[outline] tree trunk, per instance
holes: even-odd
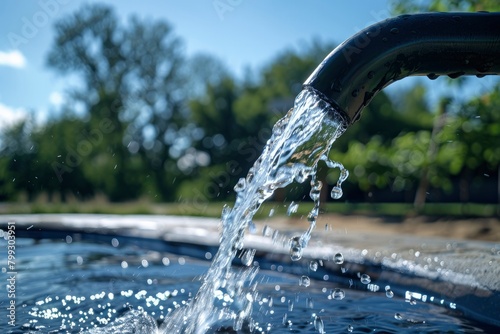
[[[437,155],[439,148],[436,138],[442,129],[446,121],[446,114],[448,105],[451,101],[448,99],[442,100],[434,122],[430,140],[427,153],[428,161],[428,165],[422,169],[422,175],[415,195],[414,204],[414,208],[418,211],[422,210],[425,204],[426,200],[427,193],[429,186],[429,172],[433,165]]]

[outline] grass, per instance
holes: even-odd
[[[0,206],[0,214],[35,214],[58,213],[117,214],[149,214],[195,216],[216,217],[220,216],[224,203],[220,202],[202,203],[153,203],[141,201],[122,203],[109,203],[101,201],[93,201],[89,202],[55,203],[5,203]],[[403,217],[419,215],[441,217],[500,217],[500,206],[495,204],[455,203],[429,203],[421,210],[417,212],[411,204],[399,203],[360,203],[325,203],[322,207],[323,213],[352,214],[375,216]],[[265,202],[255,217],[258,220],[267,217],[273,208],[275,216],[285,215],[289,203]],[[299,205],[296,216],[306,215],[312,206],[312,202],[304,202]]]

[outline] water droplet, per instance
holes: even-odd
[[[394,318],[397,320],[403,320],[403,318],[401,314],[399,313],[395,313]]]
[[[340,93],[341,91],[342,93],[342,88],[343,88],[341,83],[338,79],[331,84],[331,88],[335,91]]]
[[[314,302],[313,298],[309,297],[307,298],[306,299],[306,308],[313,309],[314,309]]]
[[[318,182],[313,183],[310,191],[310,197],[313,201],[317,201],[319,200],[322,187],[322,182],[320,181],[316,181]]]
[[[388,289],[387,291],[386,289],[386,297],[389,298],[393,298],[394,296],[394,294],[392,290]]]
[[[316,316],[314,320],[314,326],[317,331],[322,334],[325,333],[324,326],[324,324],[322,320],[319,316]]]
[[[288,310],[289,312],[293,311],[294,305],[293,301],[291,300],[289,300],[288,303]]]
[[[343,193],[342,189],[340,187],[336,186],[335,185],[332,189],[331,194],[331,198],[334,199],[340,199],[342,197]]]
[[[272,234],[272,239],[273,243],[276,243],[278,240],[279,234],[280,234],[278,230],[274,230],[274,232]]]
[[[374,77],[374,73],[375,72],[372,71],[368,72],[367,77],[368,79],[372,79]]]
[[[234,191],[236,192],[240,192],[244,190],[246,186],[246,180],[244,178],[240,178],[236,185],[234,187]]]
[[[257,228],[255,224],[251,219],[248,223],[248,227],[249,231],[251,234],[255,234],[257,232]]]
[[[426,76],[431,80],[434,80],[438,78],[440,76],[434,73],[431,73]]]
[[[312,262],[311,260],[309,267],[311,271],[316,272],[318,268],[318,262],[313,260]]]
[[[275,212],[275,210],[276,209],[272,208],[269,213],[269,217],[270,217],[274,216]]]
[[[299,236],[295,236],[297,237],[293,237],[290,241],[290,256],[292,260],[293,261],[297,261],[301,259],[302,255],[303,249],[301,245],[301,237]]]
[[[297,212],[299,206],[298,203],[296,203],[292,201],[289,206],[287,211],[287,215],[290,216],[295,213]]]
[[[262,235],[265,237],[270,237],[272,235],[273,231],[273,229],[267,225],[265,225],[263,229]]]
[[[336,264],[340,264],[344,263],[344,259],[343,254],[339,253],[337,253],[336,255],[335,253],[334,260]]]
[[[354,97],[357,97],[359,94],[359,89],[354,89],[356,90],[353,90],[351,94],[353,98]]]
[[[308,177],[308,175],[306,171],[302,169],[301,168],[295,177],[295,180],[299,183],[303,183]]]
[[[231,212],[232,211],[230,206],[226,205],[224,205],[222,211],[221,215],[221,219],[224,221],[228,218]]]
[[[345,298],[345,293],[342,289],[336,288],[335,288],[331,294],[332,299],[339,300],[341,300]]]
[[[246,249],[242,254],[241,259],[242,263],[246,266],[250,266],[252,264],[254,256],[256,252],[256,249]]]
[[[246,183],[248,184],[252,182],[254,177],[254,170],[252,167],[247,174],[246,179]]]
[[[370,276],[366,274],[362,274],[360,278],[361,283],[365,284],[369,284],[371,281],[371,280]]]
[[[300,278],[299,285],[307,287],[310,285],[310,279],[309,277],[304,275]]]
[[[352,325],[348,325],[348,329],[347,327],[348,332],[353,332],[354,328]]]
[[[389,31],[393,34],[398,34],[399,33],[399,29],[397,28],[393,28]]]

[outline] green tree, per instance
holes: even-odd
[[[56,22],[56,40],[48,56],[48,66],[64,74],[77,74],[81,84],[71,90],[69,104],[82,106],[89,120],[86,131],[96,130],[104,119],[114,128],[102,144],[96,146],[90,159],[103,159],[102,155],[107,153],[106,164],[100,164],[104,169],[100,171],[101,179],[96,181],[112,200],[123,200],[137,197],[142,190],[143,180],[135,176],[145,170],[137,170],[143,165],[129,162],[138,160],[136,155],[140,156],[150,176],[152,191],[162,199],[173,199],[173,182],[179,174],[174,161],[169,154],[169,150],[180,135],[186,119],[183,85],[185,81],[184,62],[179,39],[174,35],[170,26],[164,22],[142,22],[133,16],[126,26],[121,23],[111,8],[105,5],[96,4],[83,6],[79,11]]]
[[[399,0],[391,0],[390,4],[394,12],[398,14],[406,13],[425,12],[431,11],[436,12],[465,11],[471,12],[480,11],[500,11],[500,3],[495,0],[429,0],[425,1],[417,0],[411,0],[407,1]]]
[[[447,165],[449,174],[446,178],[438,174],[432,176],[435,180],[439,178],[447,179],[445,189],[453,189],[449,178],[455,176],[459,181],[458,189],[461,201],[469,201],[471,187],[475,185],[477,189],[483,187],[495,180],[500,183],[499,173],[499,167],[497,142],[500,137],[498,130],[500,122],[495,111],[500,104],[500,98],[498,92],[500,88],[500,81],[491,86],[491,91],[469,101],[465,100],[455,101],[448,116],[448,122],[436,139],[440,142],[435,163],[443,168]],[[413,0],[409,1],[391,0],[391,8],[396,14],[435,11],[445,12],[458,11],[468,12],[483,11],[500,11],[500,2],[492,0],[461,0],[445,1],[441,0],[421,1]],[[459,83],[460,89],[467,90],[467,84],[473,84],[473,80],[481,80],[476,78],[463,78]],[[457,82],[456,80],[449,80],[450,84]],[[500,194],[497,194],[498,200],[500,200]]]
[[[225,198],[231,191],[238,178],[243,176],[258,157],[271,133],[272,125],[292,107],[295,96],[301,91],[302,84],[311,72],[333,47],[314,42],[303,51],[286,50],[264,67],[260,75],[239,82],[226,73],[207,83],[202,95],[191,100],[190,109],[193,122],[203,133],[199,140],[194,142],[194,150],[187,152],[188,159],[181,158],[179,162],[191,172],[191,179],[186,181],[181,190],[182,196],[195,196],[194,191],[203,199]],[[209,156],[210,166],[200,169],[196,164],[196,156],[204,156],[203,152]],[[200,194],[200,188],[204,189]]]
[[[2,148],[0,152],[0,168],[1,178],[0,197],[7,199],[13,199],[20,193],[25,193],[29,201],[33,200],[40,189],[36,171],[38,164],[36,154],[31,136],[34,126],[32,119],[29,117],[3,130],[0,140],[2,144]]]

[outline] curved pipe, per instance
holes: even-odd
[[[379,22],[361,31],[333,50],[304,83],[305,88],[313,87],[328,102],[345,113],[350,124],[359,119],[361,111],[380,90],[392,83],[408,76],[425,75],[432,79],[445,75],[454,78],[464,75],[475,75],[479,77],[492,74],[500,74],[500,13],[426,13],[400,16]]]

